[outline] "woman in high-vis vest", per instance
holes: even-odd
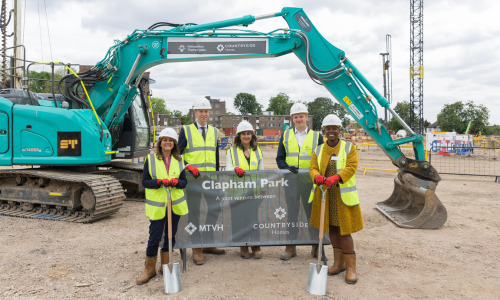
[[[168,229],[168,225],[166,213],[167,203],[167,193],[163,187],[171,187],[172,215],[172,245],[175,245],[175,236],[180,216],[188,213],[188,208],[183,189],[186,187],[187,183],[184,160],[180,154],[177,144],[178,136],[174,129],[170,128],[166,128],[160,132],[159,138],[156,147],[156,152],[147,156],[144,164],[142,184],[145,188],[146,201],[145,208],[146,215],[150,220],[148,245],[146,251],[146,259],[144,271],[136,281],[137,284],[141,285],[146,283],[156,275],[156,265],[158,249],[163,234],[164,240],[160,253],[162,265],[169,263]]]
[[[264,170],[262,153],[258,144],[257,138],[254,133],[252,125],[247,121],[241,121],[237,127],[237,135],[234,140],[233,147],[229,148],[226,153],[226,171],[234,170],[240,178],[244,176],[245,171]],[[258,208],[258,200],[240,200],[241,202],[234,204],[231,210],[232,228],[236,229],[235,223],[248,225],[257,218]],[[252,256],[257,259],[263,258],[260,246],[252,246],[252,255],[249,251],[248,246],[240,247],[240,256],[246,260]],[[244,198],[249,193],[244,189],[239,189],[235,191],[229,191],[232,197]],[[252,189],[249,194],[260,194],[260,190]],[[257,230],[253,230],[253,238],[255,239],[259,237]],[[233,238],[239,233],[233,231]]]
[[[328,268],[328,274],[333,276],[346,270],[345,281],[350,284],[357,283],[356,264],[356,255],[354,251],[354,245],[351,233],[359,231],[364,227],[354,175],[358,166],[356,145],[340,140],[342,122],[338,117],[330,114],[323,119],[322,127],[328,142],[317,147],[312,156],[310,168],[310,175],[316,185],[309,201],[313,200],[310,225],[319,229],[322,193],[318,185],[329,188],[326,194],[325,230],[329,235],[334,251],[334,261],[332,266]]]

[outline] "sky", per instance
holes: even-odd
[[[383,94],[382,52],[386,52],[386,35],[391,34],[392,54],[392,108],[397,102],[409,101],[410,93],[409,67],[410,63],[410,0],[335,0],[293,1],[253,0],[181,1],[147,0],[140,1],[126,0],[24,0],[23,40],[27,50],[27,59],[34,61],[59,61],[72,64],[93,65],[102,59],[115,40],[122,40],[136,29],[146,29],[155,22],[188,23],[200,24],[251,15],[255,16],[278,12],[285,6],[301,7],[322,35],[335,46],[345,51],[346,55],[378,90]],[[424,118],[432,123],[445,104],[471,100],[488,108],[490,113],[489,124],[500,124],[500,100],[496,98],[500,91],[500,24],[498,17],[500,2],[493,0],[460,1],[446,0],[424,1],[423,35],[424,45],[424,64]],[[303,65],[294,54],[277,58],[160,64],[149,71],[156,82],[151,88],[154,96],[165,99],[168,110],[179,110],[186,114],[194,100],[208,95],[226,102],[227,110],[235,113],[232,100],[240,92],[252,93],[266,110],[270,98],[284,92],[294,101],[309,102],[320,96],[335,99],[325,88],[316,84],[309,78]],[[288,27],[281,17],[256,21],[249,29],[265,32]],[[380,116],[384,110],[377,104]]]

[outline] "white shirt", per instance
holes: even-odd
[[[306,127],[306,128],[303,132],[299,132],[296,128],[295,131],[295,135],[300,149],[302,146],[302,145],[306,138],[308,131],[308,127]]]
[[[227,149],[226,154],[226,165],[225,170],[228,171],[234,171],[234,167],[232,162],[232,158],[230,153],[230,149]],[[263,159],[262,157],[259,163],[258,170],[264,170]],[[245,158],[246,160],[246,157]]]
[[[205,135],[209,134],[208,133],[208,122],[205,126],[202,126],[198,123],[197,122],[199,134],[200,133],[203,137],[202,128],[203,127],[205,128]]]

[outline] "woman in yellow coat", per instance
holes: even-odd
[[[329,188],[326,194],[325,225],[325,230],[329,235],[334,251],[334,264],[328,268],[328,275],[335,275],[346,270],[346,282],[352,284],[357,283],[356,266],[356,258],[353,240],[351,234],[364,228],[354,176],[358,166],[356,146],[350,142],[346,142],[340,139],[341,127],[341,121],[336,115],[327,115],[323,120],[322,126],[327,142],[317,147],[312,156],[310,167],[310,175],[314,182],[316,188],[314,192],[310,224],[314,227],[319,228],[322,193],[318,185],[322,185]]]

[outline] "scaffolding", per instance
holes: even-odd
[[[423,80],[424,76],[423,57],[423,0],[410,0],[410,82],[410,128],[418,134],[423,134]]]

